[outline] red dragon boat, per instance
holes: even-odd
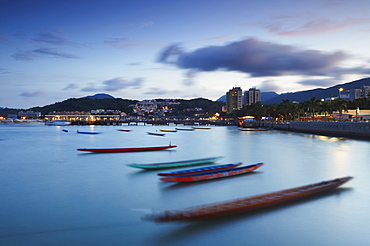
[[[256,196],[229,201],[195,207],[182,210],[168,210],[160,213],[156,213],[145,216],[144,219],[159,222],[166,222],[187,221],[207,219],[234,214],[254,211],[260,209],[274,206],[296,200],[301,199],[320,193],[336,188],[353,178],[351,177],[344,177],[331,180],[298,187]]]
[[[242,164],[243,163],[230,163],[232,164],[216,165],[206,167],[189,169],[176,171],[172,172],[160,173],[156,174],[159,176],[175,176],[186,175],[203,173],[207,172],[216,171],[234,168]]]
[[[80,151],[84,151],[98,153],[105,153],[124,152],[131,152],[150,151],[155,151],[168,149],[178,147],[175,145],[167,145],[169,146],[164,146],[146,147],[141,147],[123,148],[80,148],[76,150]]]
[[[248,173],[253,171],[263,165],[263,163],[258,163],[251,165],[245,166],[222,170],[218,171],[205,172],[203,173],[186,175],[176,176],[170,176],[162,178],[159,180],[170,182],[189,182],[206,180],[218,178],[222,178],[232,176]],[[234,164],[238,164],[239,165],[243,163],[232,163]]]

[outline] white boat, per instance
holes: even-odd
[[[62,126],[71,125],[71,121],[57,120],[53,121],[49,121],[45,122],[45,126],[46,125]]]

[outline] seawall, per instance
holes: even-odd
[[[354,138],[366,139],[370,140],[370,123],[364,122],[309,122],[291,121],[293,122],[282,123],[278,123],[258,122],[254,123],[255,126],[260,127],[265,127],[280,130],[299,132],[324,135],[339,136]]]

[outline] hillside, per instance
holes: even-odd
[[[47,105],[43,107],[36,107],[31,110],[40,112],[44,115],[54,111],[89,111],[98,109],[115,110],[119,110],[125,112],[131,112],[129,106],[139,101],[133,100],[117,98],[94,99],[86,98],[81,98],[77,99],[75,98],[71,98],[64,101],[55,103],[50,105]]]
[[[82,98],[97,99],[108,99],[106,98],[110,99],[114,99],[114,97],[108,94],[100,93],[94,95],[92,96],[87,96]]]
[[[339,93],[339,88],[343,88],[345,90],[360,88],[364,85],[366,86],[370,86],[370,78],[366,78],[362,79],[347,83],[335,85],[326,89],[316,89],[291,93],[282,94],[278,96],[264,102],[266,104],[278,104],[282,102],[284,100],[296,101],[298,102],[309,101],[312,97],[316,97],[318,99],[322,99],[334,97],[337,97]]]

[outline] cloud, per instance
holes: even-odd
[[[305,80],[297,82],[299,84],[307,86],[313,86],[328,87],[334,85],[338,83],[338,81],[333,79],[308,79],[310,80]]]
[[[164,95],[168,93],[168,91],[161,88],[150,88],[150,91],[145,92],[144,94],[153,95]]]
[[[8,39],[4,34],[0,34],[0,42],[6,43],[8,40]]]
[[[0,75],[4,75],[9,74],[11,73],[9,69],[3,68],[0,67]]]
[[[143,78],[138,78],[134,79],[131,81],[126,80],[122,77],[118,77],[108,80],[102,82],[101,85],[97,85],[94,83],[90,83],[88,87],[82,88],[81,91],[119,91],[119,90],[131,88],[132,89],[140,89],[143,82]]]
[[[133,40],[126,38],[111,38],[103,42],[113,47],[119,49],[125,49],[130,48],[137,47],[141,45],[141,43],[142,42]]]
[[[326,18],[319,19],[308,21],[297,27],[292,29],[284,29],[279,27],[275,27],[275,32],[274,30],[275,35],[280,36],[292,37],[311,36],[319,35],[334,31],[351,27],[363,24],[370,22],[370,19],[354,19],[352,18],[340,21],[331,20]]]
[[[79,59],[81,58],[77,56],[72,54],[58,52],[57,50],[50,48],[39,48],[34,50],[26,51],[21,51],[12,55],[13,58],[17,60],[31,61],[32,60],[44,58],[60,58],[75,59]]]
[[[56,31],[57,32],[51,33],[53,32],[41,33],[36,34],[36,36],[33,40],[33,41],[50,44],[53,45],[66,45],[71,43],[66,39],[60,36],[61,33]]]
[[[38,91],[27,91],[20,94],[20,96],[25,97],[37,97],[44,94],[44,91],[40,90],[36,90]]]
[[[199,40],[199,42],[210,41],[216,41],[228,39],[233,36],[231,35],[224,35],[226,36],[222,36],[210,38]]]
[[[149,26],[154,25],[154,22],[153,22],[149,21],[151,22],[146,22],[140,25],[141,28]]]
[[[165,94],[172,95],[178,93],[178,91],[174,90],[173,91],[162,89],[164,88],[157,88],[153,87],[148,90],[150,91],[144,92],[144,94],[151,95],[167,95]]]
[[[179,68],[200,71],[215,71],[219,70],[230,71],[237,71],[246,73],[253,77],[275,76],[294,75],[324,75],[330,70],[348,57],[344,52],[337,52],[329,53],[316,50],[301,50],[292,46],[260,41],[254,38],[250,38],[244,40],[227,44],[223,46],[210,46],[198,49],[191,52],[186,52],[177,44],[169,46],[162,51],[158,57],[158,62],[173,65]]]
[[[71,90],[79,88],[78,87],[78,85],[73,83],[68,84],[65,88],[62,89],[65,90]]]
[[[335,31],[361,25],[370,23],[370,18],[349,18],[341,20],[335,20],[323,17],[319,17],[315,16],[311,13],[299,13],[301,14],[296,14],[281,16],[274,19],[273,21],[265,23],[245,23],[246,25],[250,25],[259,27],[265,29],[269,32],[276,36],[292,37],[313,36],[324,34]]]
[[[260,90],[265,92],[274,91],[281,91],[281,89],[278,85],[278,82],[271,80],[265,80],[267,81],[263,81],[259,87]]]
[[[195,84],[195,81],[194,80],[197,74],[195,70],[191,70],[187,72],[185,76],[185,80],[183,82],[184,85],[187,86],[191,86]]]

